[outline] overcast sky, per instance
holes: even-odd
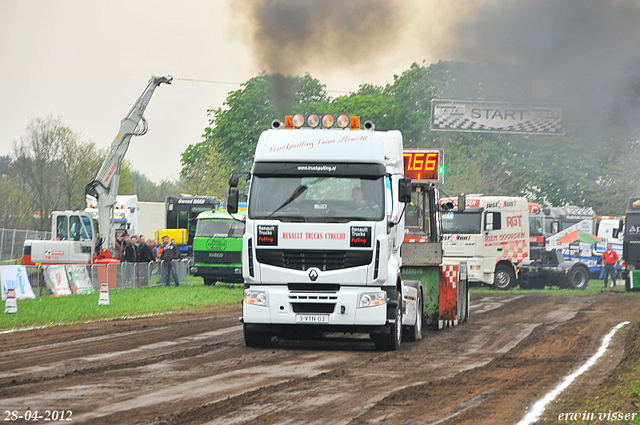
[[[150,128],[145,136],[133,138],[127,156],[133,167],[154,181],[179,178],[180,154],[191,144],[198,143],[208,123],[207,110],[221,107],[229,92],[238,89],[240,84],[272,66],[261,62],[260,46],[253,45],[251,15],[239,15],[234,9],[243,8],[243,0],[134,0],[0,0],[0,155],[12,154],[14,143],[24,135],[30,117],[59,117],[65,125],[102,148],[108,147],[116,135],[122,119],[145,88],[151,75],[173,75],[174,84],[160,86],[151,100],[145,114]],[[393,75],[407,69],[413,61],[421,61],[428,58],[411,54],[401,57],[402,41],[396,38],[398,48],[381,62],[353,59],[351,64],[346,60],[333,67],[307,59],[293,68],[297,76],[308,72],[327,86],[330,95],[337,96],[343,91],[353,91],[362,83],[385,84],[392,81]],[[356,56],[364,56],[360,51],[376,49],[371,46],[351,46]],[[295,63],[295,53],[287,52],[288,58]]]

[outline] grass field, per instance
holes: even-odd
[[[109,294],[110,306],[98,306],[99,293],[58,297],[42,297],[17,301],[18,312],[14,314],[4,314],[4,303],[0,317],[0,332],[13,329],[64,324],[98,320],[187,311],[213,305],[240,302],[242,298],[242,285],[230,286],[223,284],[211,287],[199,284],[175,286],[156,286],[147,288],[111,290]]]

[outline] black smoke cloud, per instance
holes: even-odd
[[[623,124],[640,129],[638,101],[640,82],[640,0],[501,0],[478,3],[469,0],[466,14],[451,19],[439,53],[464,61],[474,62],[497,61],[517,65],[524,70],[535,83],[539,100],[563,103],[586,118],[608,121],[612,124]]]
[[[375,66],[374,60],[394,46],[401,29],[405,2],[386,0],[249,0],[241,3],[238,11],[246,20],[245,29],[248,33],[254,56],[257,62],[266,72],[287,75],[302,74],[311,67],[315,70],[339,67],[344,69],[357,65],[369,63]]]
[[[248,37],[256,64],[266,72],[287,75],[300,75],[307,71],[312,74],[334,70],[354,70],[369,65],[373,68],[404,51],[407,69],[411,62],[455,60],[471,63],[501,62],[518,67],[532,83],[537,101],[564,104],[581,123],[623,127],[636,133],[640,130],[640,0],[452,0],[448,2],[431,1],[428,8],[420,7],[422,0],[247,0],[236,10],[245,21],[244,32]]]

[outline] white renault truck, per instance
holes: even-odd
[[[420,281],[401,279],[402,256],[400,251],[405,237],[404,211],[411,200],[412,179],[405,178],[402,137],[399,131],[376,131],[369,121],[360,130],[359,117],[340,116],[333,128],[333,117],[310,116],[306,128],[304,116],[286,116],[284,124],[277,120],[259,138],[251,171],[242,255],[242,265],[245,284],[242,319],[246,346],[267,347],[274,336],[299,337],[328,332],[369,333],[379,351],[399,349],[404,332],[407,340],[421,339],[425,295]],[[228,212],[236,213],[238,201],[238,173],[230,178]],[[444,282],[458,291],[458,267],[445,278],[442,273],[435,273],[435,282]],[[430,266],[440,271],[441,249],[436,249],[439,256]],[[433,246],[440,248],[439,234],[428,239]],[[464,321],[454,314],[448,319]],[[463,292],[464,302],[468,301],[467,293]]]
[[[537,258],[531,258],[529,207],[527,199],[522,197],[469,195],[464,202],[464,208],[453,209],[443,215],[442,222],[444,236],[443,241],[444,257],[448,259],[466,259],[468,263],[468,276],[469,282],[486,284],[505,291],[517,284],[524,289],[551,286],[570,287],[574,289],[586,289],[589,279],[589,271],[586,265],[578,261],[564,258],[561,250],[547,250]],[[442,199],[442,203],[457,204],[457,199]]]

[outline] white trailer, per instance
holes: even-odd
[[[166,224],[166,208],[164,202],[138,202],[136,211],[137,217],[136,216],[137,224],[137,235],[143,235],[148,239],[153,239],[155,234],[156,230],[165,228]]]

